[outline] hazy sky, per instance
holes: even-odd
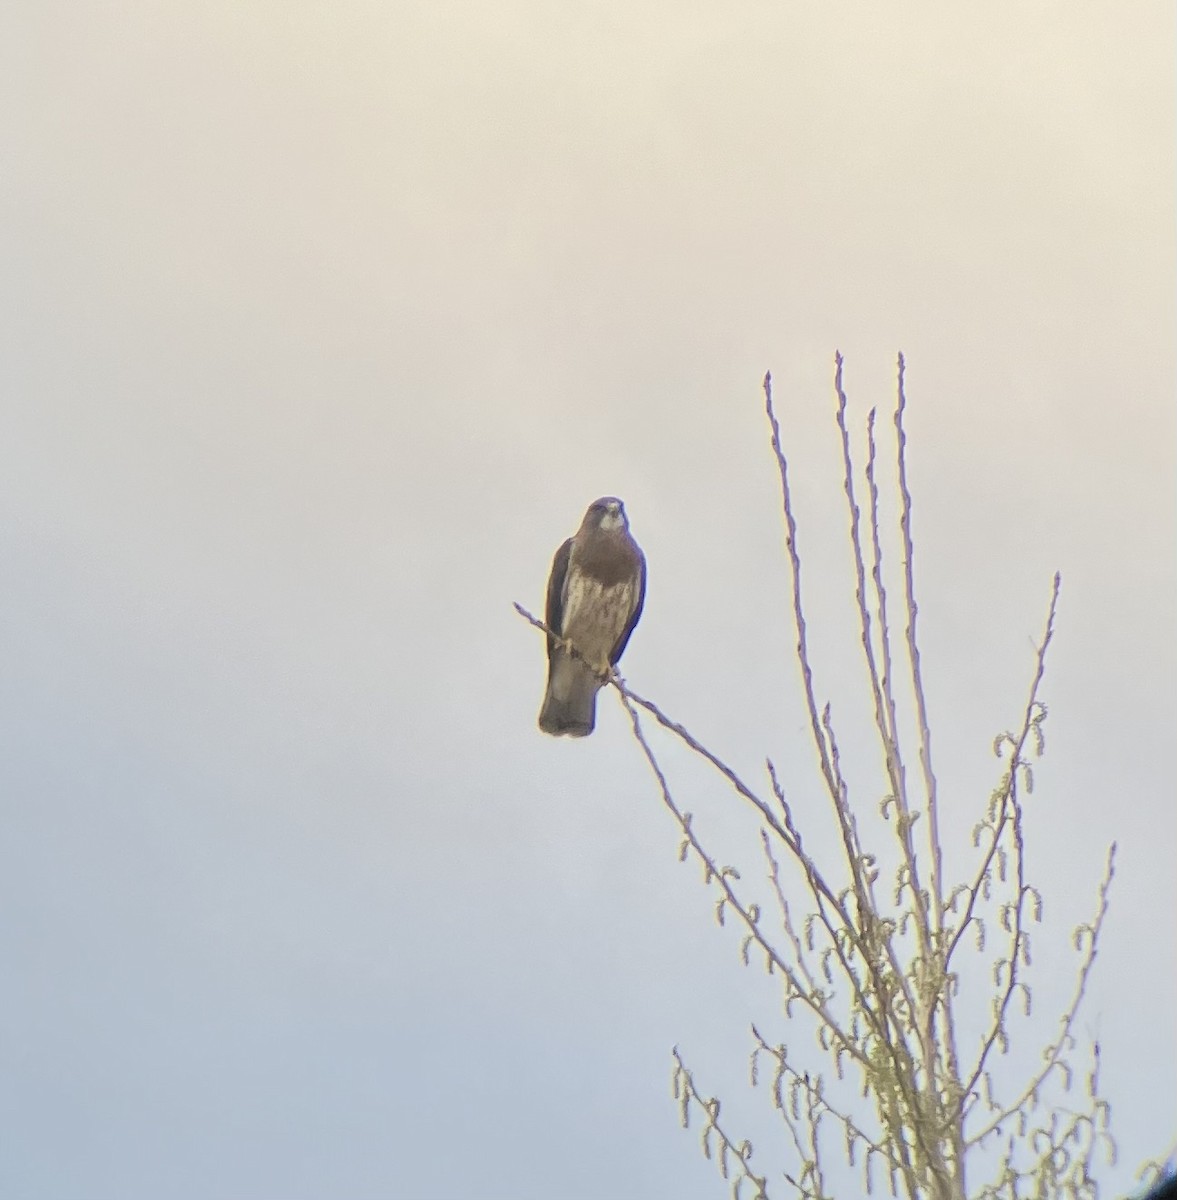
[[[1048,744],[1030,811],[1030,876],[1046,895],[1036,1032],[1014,1046],[1028,1067],[1055,1031],[1051,985],[1070,971],[1069,930],[1090,916],[1107,843],[1119,841],[1119,876],[1081,1030],[1098,1035],[1122,1156],[1103,1176],[1115,1195],[1177,1128],[1175,695],[1174,17],[1169,3],[742,3],[157,3],[9,0],[0,21],[0,563],[0,815],[0,1192],[26,1198],[552,1198],[724,1196],[726,1186],[678,1122],[668,1085],[672,1044],[753,1124],[764,1097],[744,1095],[750,1019],[785,1025],[690,867],[613,696],[588,741],[547,740],[534,727],[543,681],[541,639],[510,610],[515,599],[538,608],[552,552],[597,495],[622,495],[649,561],[648,606],[625,659],[626,676],[754,778],[771,753],[803,814],[819,809],[790,652],[778,493],[758,385],[771,367],[793,462],[821,694],[843,704],[860,692],[830,385],[834,350],[844,352],[853,422],[893,400],[895,352],[907,354],[918,583],[949,855],[961,855],[996,777],[991,737],[1019,719],[1055,570],[1065,581],[1047,680]],[[735,803],[662,741],[684,803],[726,830]],[[757,1135],[760,1165],[780,1170],[776,1149]]]

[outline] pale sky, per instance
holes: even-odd
[[[996,777],[991,738],[1019,719],[1055,570],[1064,588],[1045,686],[1048,743],[1029,814],[1030,876],[1047,899],[1035,1024],[1011,1054],[1030,1065],[1056,1030],[1051,988],[1070,971],[1069,930],[1090,917],[1107,844],[1119,842],[1119,875],[1081,1029],[1098,1036],[1121,1157],[1101,1178],[1116,1196],[1177,1129],[1175,691],[1174,19],[1171,4],[676,3],[155,3],[10,0],[0,21],[1,562],[0,1111],[0,1192],[19,1197],[484,1199],[725,1196],[727,1187],[678,1123],[668,1084],[672,1044],[753,1125],[761,1167],[786,1167],[784,1132],[746,1083],[750,1020],[784,1021],[712,911],[612,695],[587,741],[548,740],[534,726],[543,684],[542,639],[511,611],[516,599],[538,610],[552,553],[597,495],[621,495],[649,563],[648,606],[623,663],[627,678],[753,777],[771,754],[802,813],[819,808],[791,653],[777,484],[759,386],[771,367],[794,468],[822,698],[860,695],[830,384],[835,349],[844,353],[853,422],[893,402],[895,353],[906,353],[918,586],[949,857],[961,855]],[[686,805],[724,831],[738,810],[707,776],[661,742]]]

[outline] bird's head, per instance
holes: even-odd
[[[623,502],[615,497],[604,497],[595,501],[589,508],[585,517],[585,525],[594,526],[605,532],[614,532],[628,529],[628,522]]]

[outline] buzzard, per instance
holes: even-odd
[[[547,589],[546,615],[549,667],[547,687],[538,720],[540,730],[552,735],[587,736],[594,729],[596,694],[609,670],[618,662],[641,613],[644,600],[646,569],[644,555],[630,535],[623,501],[605,496],[589,506],[577,533],[562,544],[554,557]],[[569,642],[582,657],[571,654],[560,639]]]

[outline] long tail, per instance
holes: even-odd
[[[594,730],[596,694],[601,685],[594,673],[582,662],[557,649],[550,661],[548,683],[538,720],[539,728],[546,733],[556,736],[565,735],[576,737],[586,736]]]

